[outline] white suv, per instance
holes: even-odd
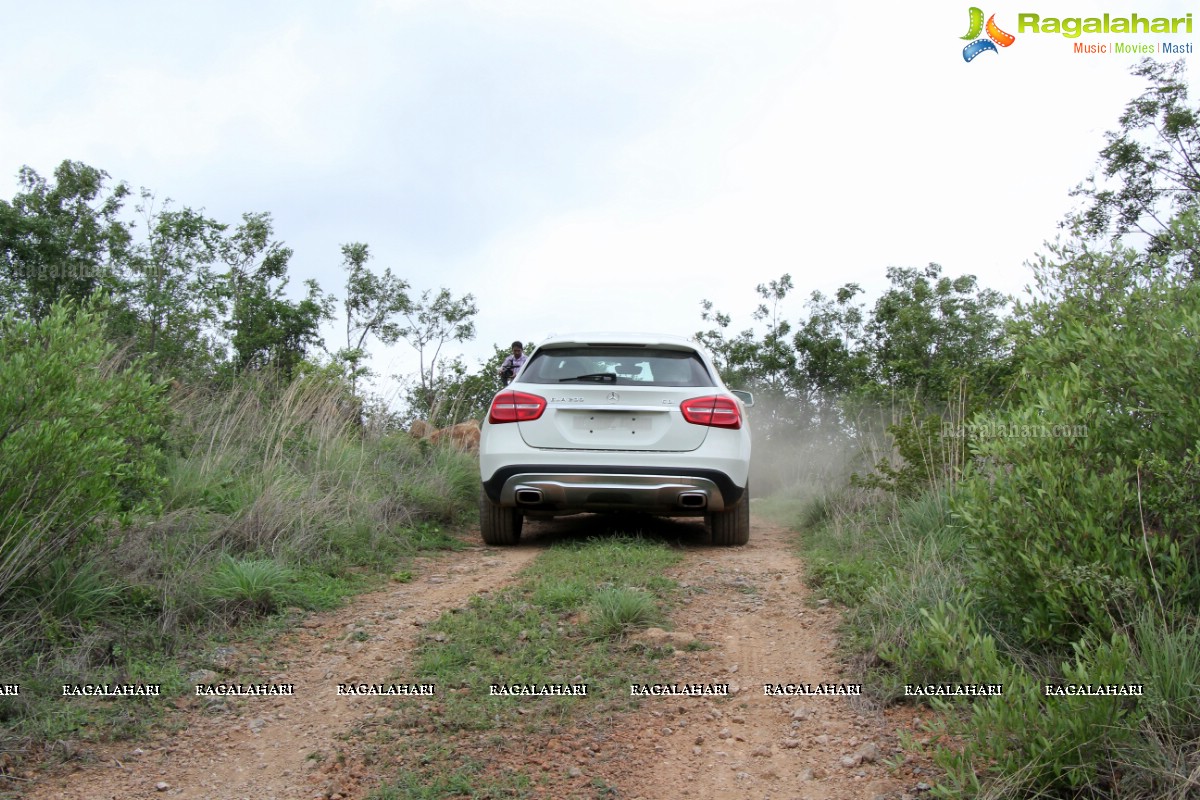
[[[744,410],[754,403],[751,394],[727,390],[708,354],[695,343],[677,336],[625,333],[558,336],[539,344],[510,384],[495,396],[481,433],[480,462],[482,485],[480,509],[482,539],[493,546],[518,542],[524,517],[551,517],[586,512],[636,511],[668,516],[705,516],[715,545],[744,545],[749,539],[748,477],[752,442]]]

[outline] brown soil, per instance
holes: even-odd
[[[929,766],[900,752],[895,729],[914,730],[912,712],[875,710],[864,698],[841,696],[767,697],[763,684],[849,684],[834,655],[838,617],[832,607],[813,602],[784,531],[756,520],[746,548],[715,548],[703,544],[702,528],[695,522],[664,522],[655,532],[681,545],[687,555],[672,575],[685,589],[685,600],[668,627],[693,636],[701,648],[680,646],[670,670],[677,683],[730,684],[732,698],[650,697],[635,712],[592,716],[572,729],[547,731],[544,739],[493,752],[494,768],[535,774],[537,796],[658,800],[678,798],[759,798],[766,800],[920,797]],[[368,697],[338,697],[334,688],[338,682],[389,683],[404,674],[424,622],[508,581],[557,536],[572,534],[573,521],[529,524],[526,540],[518,548],[474,548],[425,560],[414,581],[357,598],[345,609],[311,617],[280,641],[251,671],[252,642],[234,645],[237,661],[219,681],[294,683],[296,696],[240,699],[217,703],[188,697],[177,714],[179,733],[160,733],[144,741],[87,747],[63,765],[46,769],[25,794],[30,800],[117,798],[362,798],[387,775],[387,765],[363,757],[362,739],[381,705]]]
[[[917,723],[911,711],[897,710],[884,714],[864,696],[766,696],[764,684],[854,685],[834,654],[839,616],[831,605],[814,602],[803,581],[803,570],[783,530],[756,520],[748,547],[726,549],[696,548],[676,570],[674,576],[689,591],[689,599],[672,621],[676,631],[690,632],[712,649],[677,652],[675,676],[680,683],[728,683],[735,693],[731,699],[658,698],[645,701],[641,711],[621,723],[612,738],[625,753],[612,777],[620,797],[647,800],[663,798],[797,800],[918,797],[927,787],[929,765],[898,748],[896,728],[912,731]]]

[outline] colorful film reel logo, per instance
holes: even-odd
[[[1015,40],[1014,36],[1002,30],[995,24],[995,14],[988,18],[985,25],[983,11],[976,7],[970,7],[969,12],[970,23],[968,33],[960,38],[967,40],[973,40],[963,48],[964,61],[969,62],[982,53],[987,51],[998,52],[997,45],[1001,47],[1009,47]],[[981,33],[986,33],[986,37],[981,39]]]

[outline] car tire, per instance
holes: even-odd
[[[483,541],[489,545],[509,546],[517,544],[520,540],[523,518],[523,514],[519,509],[505,507],[493,502],[481,487],[480,498],[480,530]]]
[[[711,533],[711,540],[714,545],[723,546],[739,546],[744,545],[749,541],[750,526],[749,504],[750,506],[749,488],[747,484],[739,502],[731,509],[719,512],[711,512],[706,516]]]

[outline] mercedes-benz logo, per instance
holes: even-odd
[[[609,392],[606,399],[610,402],[615,402],[619,401],[619,394],[615,392]]]

